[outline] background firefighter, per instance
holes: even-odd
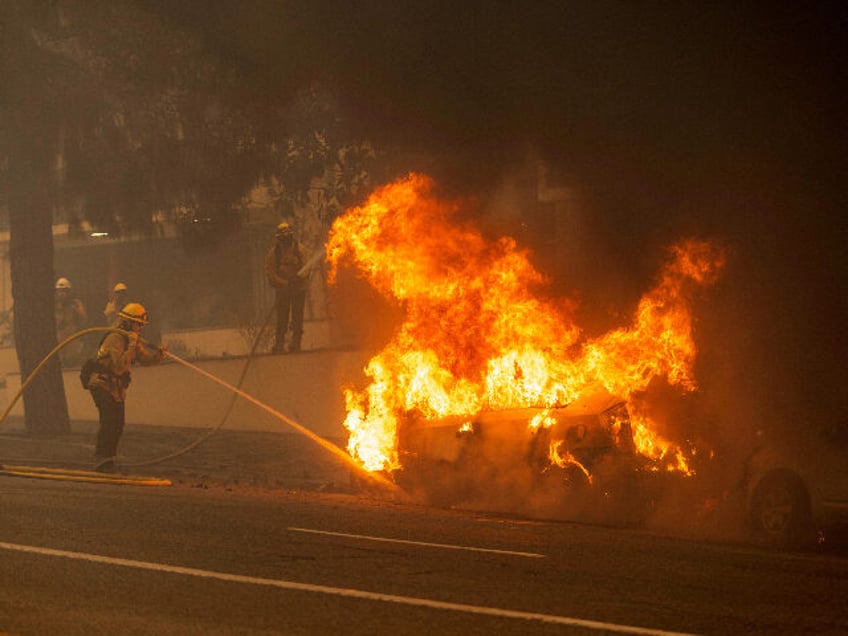
[[[97,436],[95,454],[97,461],[96,469],[103,471],[111,470],[114,466],[114,460],[125,423],[125,401],[130,378],[130,367],[136,362],[146,365],[159,363],[165,357],[165,347],[161,348],[154,353],[146,350],[139,340],[139,332],[148,322],[147,312],[143,306],[137,303],[128,303],[118,314],[118,322],[116,327],[130,333],[110,332],[102,341],[97,353],[97,368],[87,382],[99,414],[99,428]]]
[[[105,324],[108,326],[116,326],[119,320],[118,316],[120,309],[124,307],[127,303],[128,286],[122,282],[118,282],[113,289],[111,295],[106,304],[104,310]]]
[[[74,295],[71,282],[67,278],[61,277],[55,282],[54,308],[57,338],[61,342],[84,328],[87,322],[87,312],[81,300]],[[83,346],[82,340],[78,339],[69,343],[60,351],[60,359],[63,366],[74,366],[81,361]]]
[[[275,339],[273,352],[283,352],[286,333],[290,328],[292,336],[287,350],[293,352],[300,350],[303,331],[303,321],[307,279],[299,274],[308,258],[308,253],[305,247],[294,238],[294,233],[289,223],[283,222],[277,226],[275,234],[275,243],[268,252],[265,262],[265,273],[268,280],[275,290],[276,322]]]

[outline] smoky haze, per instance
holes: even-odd
[[[545,245],[544,227],[534,235],[532,222],[504,228],[538,252],[566,254],[538,263],[560,291],[579,294],[590,322],[603,329],[626,316],[655,273],[664,246],[685,235],[719,239],[731,248],[732,257],[724,279],[705,294],[696,313],[700,357],[699,379],[729,437],[767,425],[808,426],[848,413],[844,395],[846,339],[842,326],[846,317],[842,171],[844,166],[841,78],[844,62],[836,46],[845,27],[844,10],[776,3],[764,10],[744,4],[731,8],[690,5],[659,9],[603,3],[570,6],[542,3],[524,11],[480,11],[480,6],[414,8],[400,4],[359,14],[334,13],[336,20],[362,26],[361,37],[344,36],[328,44],[328,73],[348,98],[362,125],[415,154],[408,165],[434,174],[444,186],[494,199],[537,158],[551,164],[550,180],[578,193],[569,219],[557,219],[559,245]],[[525,208],[519,215],[532,220],[535,210]]]
[[[552,293],[578,298],[581,327],[595,333],[626,323],[640,295],[650,287],[665,247],[684,236],[722,241],[731,255],[724,277],[695,300],[700,419],[687,427],[721,449],[739,449],[762,427],[804,430],[848,414],[845,362],[848,353],[845,242],[844,60],[839,49],[846,28],[846,8],[828,3],[690,3],[666,5],[540,2],[522,8],[508,3],[302,3],[270,2],[145,3],[164,15],[201,32],[269,92],[291,90],[292,84],[320,79],[336,91],[354,129],[393,150],[397,174],[416,169],[433,176],[448,192],[478,196],[484,214],[480,221],[493,235],[506,232],[534,251],[536,265],[550,278]],[[571,205],[552,209],[513,193],[533,190],[542,164],[547,184],[574,194]],[[377,322],[362,308],[360,325],[375,346],[383,329],[390,334],[392,309],[380,308]]]

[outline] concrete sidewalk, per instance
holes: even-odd
[[[120,444],[116,464],[117,472],[170,479],[174,484],[194,487],[261,488],[347,492],[355,490],[355,470],[346,462],[304,435],[296,433],[278,433],[221,429],[217,431],[159,426],[127,425]],[[0,464],[76,470],[92,470],[95,464],[94,453],[97,424],[90,422],[72,422],[70,433],[51,437],[36,437],[26,434],[19,423],[6,422],[0,434]],[[334,444],[343,448],[344,439],[327,439]]]

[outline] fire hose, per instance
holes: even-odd
[[[247,393],[240,388],[258,344],[272,314],[270,313],[254,342],[239,380],[239,387],[232,385],[170,352],[166,354],[168,358],[186,367],[228,389],[234,394],[229,406],[222,419],[217,426],[206,432],[186,447],[165,456],[143,462],[127,463],[129,467],[148,466],[180,456],[196,447],[222,428],[233,408],[237,397],[242,397],[277,418],[339,458],[372,481],[391,490],[397,490],[397,486],[380,474],[369,472],[339,447],[326,440],[284,414]],[[73,334],[58,344],[38,363],[22,384],[20,388],[0,417],[0,427],[17,402],[34,379],[44,368],[50,359],[72,342],[86,335],[93,333],[114,332],[127,334],[131,333],[115,327],[91,327]],[[163,351],[161,347],[139,337],[139,341],[146,347]]]
[[[207,431],[190,444],[175,452],[152,460],[127,464],[132,467],[140,467],[152,465],[178,457],[195,448],[222,429],[233,409],[239,394],[233,391],[232,398],[222,417],[216,426]],[[236,386],[240,389],[246,376],[250,363],[254,357],[258,346],[262,339],[262,336],[269,325],[275,310],[273,306],[265,318],[259,331],[254,339]],[[177,356],[169,352],[168,357],[177,362]]]

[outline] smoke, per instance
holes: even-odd
[[[672,534],[701,538],[732,540],[742,537],[745,527],[743,501],[733,483],[728,483],[719,470],[710,470],[693,478],[683,474],[629,469],[618,459],[610,457],[595,466],[590,482],[581,470],[573,466],[544,468],[528,463],[528,446],[509,440],[487,437],[485,431],[481,438],[471,441],[454,461],[448,461],[449,452],[440,461],[419,465],[412,461],[394,477],[413,499],[425,504],[462,509],[512,514],[535,519],[570,521],[619,526],[644,527]],[[445,429],[437,433],[431,432],[429,454],[440,455],[434,445],[455,446],[454,431]]]
[[[337,341],[344,345],[360,349],[368,355],[372,355],[384,347],[403,320],[403,311],[399,304],[391,302],[365,281],[351,268],[341,268],[328,291],[332,312],[332,318],[338,331]]]
[[[785,177],[786,166],[764,163],[753,164],[733,155],[722,168],[699,165],[690,177],[682,174],[689,165],[667,171],[663,180],[634,166],[622,166],[620,180],[608,173],[545,162],[536,155],[532,162],[545,168],[537,191],[559,190],[560,200],[525,203],[520,216],[519,244],[531,247],[535,264],[550,279],[552,293],[575,300],[577,322],[588,333],[602,333],[625,322],[654,275],[664,247],[685,236],[700,236],[724,243],[731,258],[721,280],[693,302],[698,357],[696,371],[704,431],[697,432],[717,446],[745,453],[759,431],[804,431],[833,421],[848,414],[848,398],[842,388],[848,378],[848,332],[841,327],[848,318],[848,297],[843,292],[848,273],[844,252],[845,228],[836,220],[841,208],[816,193],[813,181]],[[503,179],[508,193],[530,173],[529,168]]]

